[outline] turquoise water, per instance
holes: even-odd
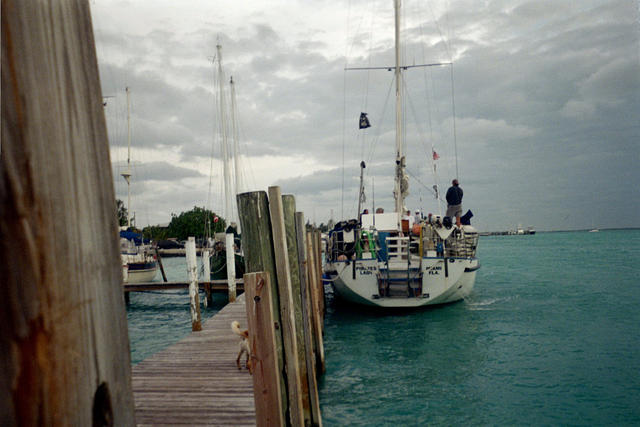
[[[640,290],[637,263],[640,257],[640,230],[624,231],[545,233],[528,236],[481,237],[478,255],[483,265],[478,274],[474,291],[467,301],[407,314],[384,314],[333,303],[329,304],[326,319],[325,346],[327,371],[321,382],[320,395],[325,426],[368,425],[640,425]]]
[[[614,231],[541,233],[531,236],[507,236],[481,237],[478,255],[482,264],[473,294],[464,302],[404,314],[369,311],[338,303],[329,295],[325,326],[326,373],[319,383],[324,426],[521,425],[640,425],[640,287],[637,264],[640,257],[640,230]],[[191,326],[187,291],[132,295],[128,313],[132,358],[135,363],[189,334]],[[184,258],[164,259],[170,280],[185,280],[186,271]],[[226,303],[226,296],[217,294],[215,307],[202,312],[207,318]]]

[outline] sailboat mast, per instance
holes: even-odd
[[[222,66],[222,47],[219,43],[217,46],[218,66],[219,88],[220,126],[222,138],[223,165],[224,183],[225,211],[224,213],[227,221],[231,222],[233,213],[231,196],[230,179],[230,160],[228,142],[227,127],[225,111],[224,92],[224,86],[225,84]]]
[[[396,163],[395,186],[394,192],[395,200],[395,209],[400,219],[404,205],[404,198],[402,190],[402,182],[404,175],[404,166],[402,136],[402,102],[401,89],[402,91],[401,80],[400,53],[400,0],[394,0],[395,22],[395,71],[396,93]]]
[[[234,81],[231,75],[230,82],[231,106],[231,121],[232,125],[233,147],[234,166],[235,172],[235,180],[234,184],[235,190],[235,195],[241,191],[241,181],[239,158],[239,145],[237,124],[236,107],[236,103],[235,86]]]
[[[127,227],[129,228],[131,225],[131,220],[130,216],[131,212],[130,182],[131,173],[130,162],[131,139],[130,116],[130,94],[129,87],[126,87],[127,103],[127,137],[128,143],[127,166],[127,171],[121,174],[127,182]]]

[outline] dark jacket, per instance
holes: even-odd
[[[463,193],[463,189],[458,186],[451,186],[448,190],[446,194],[446,198],[448,205],[452,206],[454,205],[458,205],[462,203]]]

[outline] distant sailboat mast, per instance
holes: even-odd
[[[225,217],[229,223],[233,215],[232,200],[230,161],[230,157],[228,141],[226,113],[224,98],[224,88],[225,82],[222,64],[222,47],[219,43],[216,47],[217,47],[219,88],[220,92],[219,96],[220,118],[220,125],[222,140],[223,172],[224,176],[224,199],[225,201],[224,212]]]
[[[238,131],[236,111],[236,99],[234,79],[231,75],[230,82],[231,108],[231,121],[232,127],[233,147],[233,151],[235,175],[235,180],[234,184],[235,190],[234,194],[238,194],[241,190],[242,186],[241,181],[241,172],[239,160],[239,146]]]
[[[127,103],[127,133],[128,145],[127,166],[127,170],[121,174],[127,183],[127,227],[131,227],[131,221],[130,217],[131,207],[130,184],[131,171],[130,164],[131,137],[130,120],[130,94],[129,87],[126,87]]]

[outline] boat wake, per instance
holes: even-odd
[[[512,299],[511,295],[510,297],[496,298],[491,298],[483,300],[478,301],[474,301],[470,299],[466,299],[466,304],[470,310],[475,311],[484,311],[493,310],[496,308],[495,305],[497,303],[507,302]]]

